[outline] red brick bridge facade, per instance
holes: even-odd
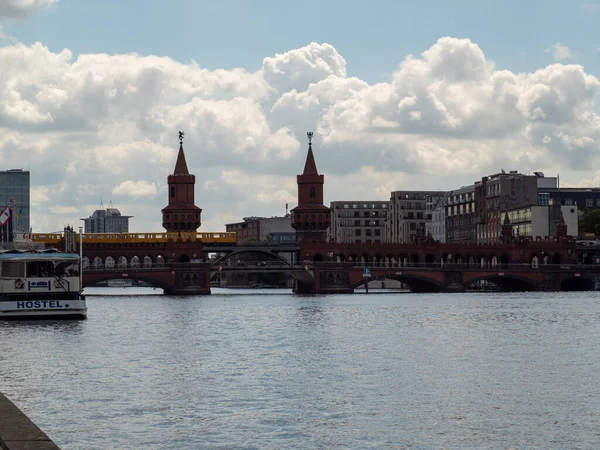
[[[552,290],[593,288],[600,271],[600,266],[577,266],[575,239],[566,235],[566,226],[561,216],[557,225],[557,236],[534,240],[513,238],[507,214],[502,229],[501,244],[442,244],[427,236],[409,244],[346,244],[326,242],[326,231],[330,223],[330,211],[323,203],[324,176],[318,173],[311,144],[312,133],[309,133],[309,147],[303,174],[297,176],[298,206],[291,210],[292,225],[296,231],[298,251],[293,266],[281,261],[281,271],[290,273],[296,280],[295,292],[303,293],[351,292],[366,281],[390,279],[400,280],[414,291],[423,292],[462,291],[488,280],[504,290]],[[84,245],[84,286],[113,278],[127,278],[145,281],[174,294],[210,294],[210,275],[229,268],[221,266],[223,258],[211,265],[208,261],[209,248],[201,243],[178,239],[165,242],[125,243],[118,244],[98,243]],[[168,177],[169,205],[162,210],[164,227],[169,231],[195,231],[200,224],[201,209],[194,205],[193,187],[196,179],[188,172],[180,136],[180,146],[174,173]],[[275,252],[271,249],[257,247],[253,252],[273,261]],[[226,253],[235,249],[217,249]]]

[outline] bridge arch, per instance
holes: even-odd
[[[238,255],[251,254],[258,254],[268,256],[271,260],[279,262],[283,264],[290,265],[290,262],[280,257],[272,251],[263,250],[259,248],[254,249],[248,248],[244,248],[246,249],[235,250],[228,253],[218,258],[213,261],[211,261],[211,265],[214,266],[224,265],[224,263],[232,258],[234,258]]]
[[[366,279],[362,279],[350,285],[351,289],[356,289],[370,281],[383,281],[387,279],[399,281],[408,286],[411,292],[420,293],[429,293],[427,292],[436,293],[443,292],[447,289],[443,284],[433,279],[410,273],[399,275],[391,273],[385,274]]]
[[[428,253],[425,258],[425,263],[426,267],[434,267],[435,265],[435,255]]]
[[[454,261],[457,266],[463,266],[465,263],[465,258],[462,253],[459,253],[457,252],[454,257],[455,260]]]
[[[164,280],[152,276],[148,274],[131,272],[128,275],[127,279],[141,281],[158,288],[163,289],[166,294],[174,288],[172,284]],[[103,273],[97,273],[93,274],[93,282],[87,281],[90,279],[89,275],[84,270],[83,277],[83,288],[88,287],[101,282],[110,280],[119,279],[121,278],[119,274],[107,272]]]
[[[558,265],[561,264],[561,254],[559,253],[554,253],[552,256],[552,264]]]
[[[507,273],[503,276],[496,274],[488,274],[474,278],[465,284],[465,289],[475,285],[481,281],[487,281],[493,283],[502,291],[528,291],[537,290],[538,286],[537,282],[522,276]]]
[[[538,268],[539,266],[539,259],[537,255],[535,254],[534,253],[531,259],[531,264],[530,264],[532,268]]]
[[[583,276],[577,277],[573,275],[561,281],[560,288],[561,291],[580,291],[595,290],[595,281],[593,277]]]

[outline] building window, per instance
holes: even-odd
[[[175,196],[175,186],[171,186],[170,193],[171,198],[174,198]]]
[[[567,199],[565,199],[565,205],[571,205],[573,204],[573,200],[569,198]]]
[[[593,199],[586,199],[586,207],[593,207]]]
[[[314,187],[310,187],[309,196],[311,198],[315,198],[316,196],[316,192]]]
[[[355,232],[355,236],[357,237],[361,236],[361,231],[360,229],[356,229]]]

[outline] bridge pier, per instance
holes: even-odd
[[[174,269],[175,275],[173,287],[165,290],[165,294],[172,295],[208,295],[211,293],[210,286],[210,280],[211,276],[210,265],[206,264],[197,264],[179,265]]]
[[[466,288],[463,281],[463,273],[456,271],[448,271],[444,273],[444,281],[445,287],[442,292],[453,293],[465,292]]]
[[[348,270],[342,267],[330,267],[323,269],[313,269],[314,278],[313,280],[315,293],[320,294],[334,294],[332,293],[343,294],[354,293],[354,290],[351,285],[350,276]]]
[[[315,288],[314,283],[307,283],[296,279],[294,283],[293,292],[293,293],[298,294],[316,294],[317,292]]]

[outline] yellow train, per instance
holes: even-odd
[[[162,233],[83,233],[83,243],[113,243],[117,244],[124,243],[152,243],[174,241],[187,241],[207,243],[230,244],[236,244],[237,241],[236,232],[224,232],[220,233],[206,232],[164,232]],[[42,242],[46,244],[58,244],[64,240],[64,233],[34,233],[28,236],[34,242]],[[76,233],[75,236],[76,242],[79,242],[80,235]]]

